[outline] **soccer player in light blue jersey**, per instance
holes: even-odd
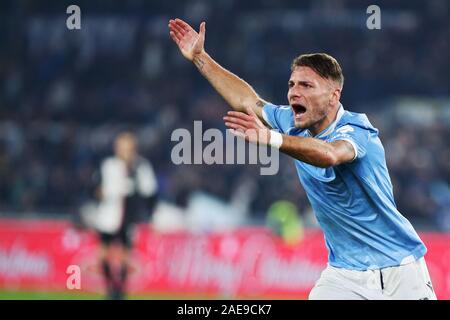
[[[251,142],[272,146],[294,158],[298,175],[324,234],[328,253],[328,265],[310,293],[309,299],[436,299],[424,258],[427,249],[408,220],[397,210],[386,163],[384,150],[377,131],[365,115],[346,111],[340,101],[344,78],[340,65],[333,57],[323,53],[299,55],[292,63],[287,95],[289,106],[279,106],[263,101],[250,85],[215,62],[204,50],[205,26],[203,22],[198,33],[184,21],[177,19],[169,21],[170,34],[184,56],[194,64],[202,74],[235,111],[230,111],[224,118],[226,126],[239,136]]]

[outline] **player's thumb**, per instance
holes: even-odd
[[[206,27],[206,22],[203,21],[200,25],[200,33],[199,31],[200,36],[204,38],[205,37]]]

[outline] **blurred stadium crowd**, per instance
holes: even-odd
[[[167,19],[179,16],[196,25],[203,19],[207,21],[206,50],[219,62],[252,84],[264,99],[285,105],[290,63],[294,57],[303,52],[328,52],[340,60],[346,78],[342,102],[350,111],[365,112],[380,131],[386,151],[397,203],[403,214],[424,228],[450,229],[450,62],[450,22],[446,14],[450,5],[445,1],[409,1],[406,6],[394,1],[381,1],[382,30],[366,29],[367,1],[260,1],[226,1],[130,1],[125,5],[78,1],[82,14],[82,30],[70,32],[65,26],[67,15],[63,3],[47,1],[2,2],[0,24],[0,211],[20,214],[38,211],[57,214],[70,212],[89,196],[93,173],[103,157],[111,153],[111,143],[118,130],[131,129],[138,134],[142,153],[152,161],[161,187],[160,197],[184,207],[190,192],[202,190],[225,200],[229,200],[234,189],[245,182],[253,183],[251,210],[253,219],[263,218],[269,205],[280,198],[295,202],[303,214],[309,210],[308,200],[300,186],[291,159],[282,155],[279,175],[261,177],[256,166],[234,165],[174,165],[171,161],[171,132],[177,128],[193,129],[193,120],[203,120],[203,128],[218,128],[224,131],[222,117],[228,108],[192,65],[183,59],[169,38],[167,28]],[[398,98],[406,96],[416,105],[418,99],[424,99],[428,117],[413,115],[415,107],[406,112],[398,112]],[[434,98],[444,102],[441,108],[433,107]]]

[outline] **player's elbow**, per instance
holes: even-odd
[[[327,168],[335,166],[339,164],[339,160],[337,156],[332,152],[325,152],[321,158],[318,164],[319,167],[323,168]]]

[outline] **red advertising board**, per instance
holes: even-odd
[[[326,265],[327,256],[322,233],[318,230],[306,230],[303,239],[298,245],[290,246],[286,244],[266,229],[260,227],[239,229],[218,234],[203,234],[199,235],[183,232],[168,234],[157,234],[144,225],[139,225],[133,237],[134,247],[132,254],[132,271],[130,275],[128,288],[130,293],[209,294],[220,297],[232,297],[305,298]],[[95,233],[75,229],[67,222],[32,220],[0,220],[0,288],[15,290],[47,290],[62,291],[67,290],[68,267],[72,265],[80,266],[81,274],[81,290],[91,292],[103,292],[103,284],[97,257],[99,248]],[[428,248],[426,260],[439,299],[450,299],[450,235],[433,233],[420,233]]]

